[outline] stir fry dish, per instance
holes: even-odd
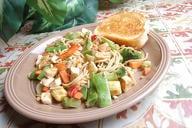
[[[113,100],[117,99],[121,94],[126,93],[130,89],[137,83],[135,79],[135,72],[141,72],[142,76],[149,75],[151,68],[151,63],[148,59],[148,54],[143,52],[140,50],[135,50],[134,48],[121,45],[121,46],[110,40],[104,37],[98,35],[94,35],[91,31],[86,29],[82,29],[82,31],[76,32],[71,32],[67,34],[62,38],[55,41],[51,44],[46,47],[44,53],[38,56],[35,63],[34,69],[28,76],[29,80],[37,81],[38,85],[35,85],[36,95],[36,100],[43,104],[61,104],[65,108],[77,108],[83,106],[87,108],[90,107],[105,107],[111,105]]]

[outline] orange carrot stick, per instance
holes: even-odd
[[[137,69],[137,68],[141,67],[142,63],[143,62],[137,61],[131,61],[127,64],[132,68]]]
[[[65,82],[65,84],[68,83],[69,83],[70,79],[69,78],[69,74],[65,71],[67,70],[63,70],[59,72],[59,74],[64,84]]]
[[[62,60],[66,58],[71,56],[73,54],[78,50],[80,46],[77,44],[71,44],[71,47],[65,52],[60,55],[60,57]]]
[[[58,63],[54,65],[58,70],[59,71],[66,70],[66,65],[63,63]]]
[[[75,97],[73,98],[80,99],[84,96],[83,95],[81,92],[77,92],[74,96]]]

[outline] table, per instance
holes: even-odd
[[[35,35],[26,35],[19,33],[17,34],[6,43],[0,39],[0,127],[3,128],[53,128],[127,128],[192,128],[192,0],[168,0],[164,1],[156,0],[129,0],[122,4],[115,6],[108,10],[99,11],[97,15],[97,22],[120,10],[124,9],[138,11],[147,14],[150,22],[150,29],[156,32],[164,38],[170,49],[171,56],[171,60],[169,68],[166,74],[156,90],[148,96],[142,101],[122,112],[100,120],[81,124],[65,125],[61,125],[47,124],[31,120],[24,117],[13,110],[7,103],[3,95],[4,80],[9,69],[15,60],[22,54],[24,50],[28,48],[36,42],[52,34],[59,33],[60,31]]]

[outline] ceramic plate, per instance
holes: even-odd
[[[8,102],[16,111],[20,113],[29,118],[43,122],[64,124],[71,123],[77,123],[90,121],[106,117],[126,109],[140,100],[153,91],[158,85],[162,78],[166,72],[168,66],[169,58],[169,52],[168,47],[162,38],[150,30],[148,37],[149,37],[148,41],[142,50],[149,54],[149,59],[152,63],[152,72],[148,76],[143,79],[139,79],[139,74],[136,75],[137,83],[135,86],[126,93],[122,94],[117,100],[113,102],[113,104],[107,107],[103,108],[92,108],[64,109],[60,106],[54,105],[47,105],[41,104],[34,99],[36,99],[35,94],[35,85],[32,81],[28,80],[27,75],[33,70],[35,61],[38,55],[42,53],[47,45],[60,38],[68,32],[77,31],[81,31],[82,28],[87,28],[93,31],[97,24],[90,24],[88,25],[84,25],[65,30],[58,34],[44,39],[37,43],[32,47],[23,53],[18,60],[17,60],[9,71],[6,78],[5,85],[5,95]]]

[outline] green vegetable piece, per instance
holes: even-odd
[[[107,80],[109,81],[113,81],[118,80],[118,76],[117,73],[113,72],[112,73],[106,72],[105,75]]]
[[[92,51],[90,50],[83,50],[83,54],[85,55],[89,54],[87,55],[92,55]]]
[[[44,50],[47,52],[55,52],[56,47],[52,46],[48,47]]]
[[[126,75],[126,71],[124,67],[121,67],[119,68],[113,72],[111,73],[106,72],[105,75],[107,80],[110,81],[115,81],[122,77]]]
[[[42,80],[45,76],[45,71],[43,69],[37,78],[38,80]]]
[[[82,86],[81,91],[83,95],[83,99],[86,100],[87,98],[87,92],[88,90],[86,86]]]
[[[68,33],[63,37],[69,40],[72,40],[80,37],[80,33],[78,32],[70,32]]]
[[[107,43],[112,50],[116,50],[119,49],[119,46],[112,41],[104,37],[101,37],[101,39],[103,43]]]
[[[86,104],[86,107],[92,107],[96,105],[98,100],[98,93],[97,95],[96,91],[91,91],[93,92],[88,92],[88,96],[87,100],[85,104]]]
[[[64,108],[77,108],[81,106],[81,101],[73,98],[64,97],[63,100],[62,104]]]
[[[53,45],[46,48],[45,51],[47,52],[51,52],[52,53],[61,51],[67,48],[65,44],[63,42],[59,41],[57,42]]]
[[[143,53],[139,51],[133,50],[135,49],[128,48],[124,48],[120,53],[123,58],[123,62],[124,62],[131,59],[141,59],[143,57]]]
[[[110,92],[108,82],[104,75],[103,75],[99,73],[95,74],[94,74],[91,76],[93,81],[94,86],[98,95],[98,106],[100,107],[104,107],[108,106],[112,104],[112,101]]]
[[[91,107],[96,106],[98,99],[98,94],[96,92],[95,88],[93,84],[93,78],[91,78],[90,81],[90,88],[88,90],[87,96],[87,100],[85,104],[87,108],[88,107]]]
[[[36,70],[32,71],[30,75],[27,77],[31,80],[37,79],[36,78],[35,71]]]
[[[123,77],[126,73],[126,69],[123,67],[121,67],[119,68],[115,71],[118,77],[119,78]]]
[[[87,55],[92,55],[92,49],[91,51],[93,44],[93,42],[89,40],[87,40],[84,46],[83,53],[84,55],[89,54]]]

